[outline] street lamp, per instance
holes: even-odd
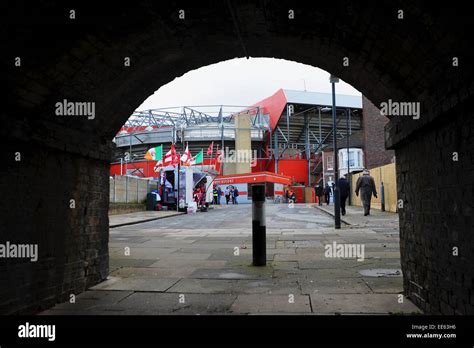
[[[333,163],[335,184],[334,193],[334,209],[335,225],[335,229],[341,229],[340,210],[340,193],[338,179],[338,161],[337,138],[336,111],[335,86],[335,84],[339,82],[338,78],[332,75],[331,75],[329,80],[332,86],[332,115],[333,131],[332,129],[333,137]]]

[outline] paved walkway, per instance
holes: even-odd
[[[151,221],[173,216],[182,215],[182,212],[172,211],[145,211],[123,214],[109,215],[109,227],[112,228],[123,226],[136,224]]]
[[[379,210],[375,209],[371,209],[370,213],[371,215],[367,217],[363,215],[363,211],[362,207],[352,206],[346,206],[346,215],[342,216],[341,214],[341,221],[346,224],[353,226],[368,227],[381,228],[379,227],[385,228],[396,229],[398,234],[398,229],[399,223],[398,214],[393,213],[389,212],[383,212]],[[333,217],[334,215],[334,207],[332,204],[330,205],[323,204],[322,206],[315,204],[314,207],[322,210],[327,213]]]
[[[349,208],[347,218],[359,219],[356,225],[345,225],[339,230],[333,229],[333,217],[310,204],[297,204],[292,208],[284,204],[267,204],[266,222],[267,226],[267,253],[268,265],[264,267],[251,267],[251,205],[223,206],[208,212],[177,216],[135,225],[114,228],[110,232],[110,275],[108,280],[77,296],[75,304],[60,304],[42,314],[270,314],[394,314],[419,312],[408,299],[402,297],[402,278],[400,270],[397,214],[377,213],[365,218],[358,208]],[[358,261],[353,255],[329,255],[327,249],[335,244],[364,246],[363,260]]]

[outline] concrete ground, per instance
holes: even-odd
[[[360,208],[350,207],[344,220],[354,225],[343,224],[342,229],[334,230],[332,216],[311,204],[297,204],[291,207],[285,204],[267,204],[267,267],[252,267],[251,230],[251,205],[243,205],[221,206],[204,213],[176,216],[149,222],[110,229],[110,275],[108,280],[77,296],[76,302],[60,304],[41,314],[115,314],[119,315],[136,314],[152,315],[161,314],[382,314],[420,313],[418,309],[407,299],[402,296],[402,277],[400,269],[398,218],[396,214],[373,211],[372,216],[364,217]],[[363,261],[359,261],[347,254],[329,258],[324,245],[334,246],[334,242],[364,247]]]
[[[170,211],[163,210],[161,211],[145,211],[113,215],[109,215],[109,227],[112,228],[129,225],[156,220],[168,217],[180,215],[185,213],[178,212],[174,210]]]

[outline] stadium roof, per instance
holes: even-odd
[[[271,128],[274,130],[287,104],[295,104],[310,105],[324,107],[332,107],[332,95],[329,93],[324,93],[295,90],[280,89],[272,95],[252,105],[261,107],[264,114],[268,114]],[[336,107],[339,108],[362,109],[362,96],[336,94]]]
[[[290,90],[284,89],[283,91],[286,97],[288,103],[306,104],[311,105],[328,106],[332,106],[332,95],[328,93],[311,92],[307,91]],[[362,107],[362,96],[346,95],[340,94],[336,94],[336,107],[346,108],[361,109]]]

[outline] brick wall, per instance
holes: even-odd
[[[414,302],[426,312],[436,314],[474,314],[474,243],[473,222],[474,204],[474,141],[474,116],[467,103],[464,108],[459,107],[450,113],[451,123],[433,125],[421,133],[405,146],[397,149],[397,177],[398,199],[403,200],[404,205],[403,209],[399,209],[401,258],[405,292]],[[458,152],[459,162],[453,161],[453,152]],[[453,255],[453,247],[458,247],[458,256]]]
[[[70,294],[78,294],[90,286],[106,278],[108,274],[108,222],[109,166],[107,161],[93,159],[44,146],[32,142],[27,143],[7,138],[7,143],[3,145],[0,172],[0,177],[9,179],[0,181],[1,200],[0,207],[2,214],[0,243],[8,242],[18,244],[38,244],[38,262],[32,262],[28,260],[11,258],[0,260],[1,285],[0,290],[0,314],[33,313],[53,305],[58,301],[69,300]],[[21,161],[15,161],[15,155],[18,151],[21,155]],[[75,199],[75,208],[71,208],[71,199]]]
[[[421,286],[419,304],[429,312],[449,313],[453,310],[472,313],[472,211],[466,210],[472,198],[472,185],[467,178],[473,177],[472,145],[464,138],[458,142],[452,134],[468,132],[472,139],[472,114],[467,109],[458,114],[466,122],[456,121],[450,110],[463,101],[473,101],[474,90],[474,50],[467,33],[472,25],[469,16],[459,17],[459,13],[469,13],[468,3],[444,8],[441,12],[429,3],[402,2],[406,19],[402,22],[396,18],[397,4],[390,10],[378,2],[362,2],[355,7],[352,1],[314,4],[284,0],[272,2],[243,1],[231,14],[227,3],[216,1],[193,2],[186,5],[186,21],[178,18],[177,6],[165,6],[158,2],[136,2],[113,6],[82,2],[75,4],[78,17],[74,22],[67,17],[69,6],[59,1],[26,3],[21,0],[7,7],[2,18],[5,29],[0,34],[8,57],[1,61],[5,89],[4,104],[0,112],[4,127],[0,127],[0,137],[10,145],[2,149],[1,186],[2,239],[41,241],[41,261],[35,264],[1,260],[0,312],[29,312],[61,300],[71,291],[78,292],[107,275],[108,144],[133,110],[159,87],[191,70],[232,58],[245,56],[282,58],[322,68],[354,86],[377,105],[388,99],[421,102],[423,117],[419,121],[393,120],[387,125],[386,144],[397,151],[398,194],[408,203],[400,218],[402,255],[407,293],[414,293],[415,283]],[[54,103],[65,98],[72,101],[95,101],[97,117],[92,121],[54,117]],[[458,147],[464,156],[461,168],[449,166],[444,146]],[[454,243],[460,244],[461,259],[447,257],[446,248]],[[439,117],[457,125],[433,126],[432,135],[420,136]],[[20,148],[26,156],[20,166],[12,160],[12,153]],[[461,57],[459,67],[452,67],[453,46]],[[76,209],[70,211],[66,204],[71,195],[78,198]],[[241,41],[229,21],[232,16],[238,24]],[[289,8],[295,8],[296,19],[289,21],[287,15]],[[369,167],[380,161],[368,153]],[[342,66],[343,57],[350,57],[350,67]],[[23,60],[20,68],[13,64],[16,56]],[[125,56],[131,57],[131,66],[124,67]],[[383,148],[379,138],[376,147]]]
[[[387,164],[393,163],[395,155],[394,150],[385,150],[385,144],[384,127],[389,121],[389,119],[381,115],[379,109],[369,100],[364,95],[362,99],[363,103],[363,114],[362,118],[364,143],[364,150],[365,166],[370,169]]]

